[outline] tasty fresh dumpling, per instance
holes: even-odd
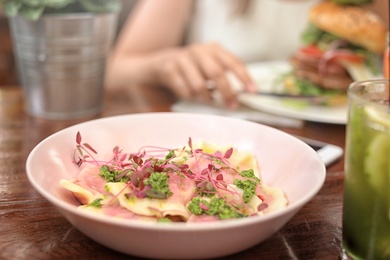
[[[190,213],[186,206],[193,196],[195,192],[195,182],[189,179],[182,178],[176,174],[171,174],[169,180],[169,187],[172,192],[172,195],[165,199],[149,198],[150,197],[139,198],[133,193],[130,187],[126,187],[126,183],[107,183],[105,188],[117,198],[121,206],[136,214],[147,216],[155,216],[159,218],[169,216],[178,216],[184,220],[188,220]]]
[[[233,152],[230,157],[229,159],[230,165],[234,168],[239,171],[251,169],[253,169],[254,173],[256,177],[260,178],[260,172],[259,167],[257,161],[255,157],[252,153],[245,151],[241,151],[235,148],[233,148]],[[204,142],[199,142],[193,145],[196,148],[202,149],[204,152],[213,154],[217,151],[224,153],[229,149],[233,147],[224,146],[219,146]]]
[[[95,199],[104,197],[103,196],[103,195],[99,193],[93,193],[87,189],[82,187],[79,185],[74,183],[74,179],[73,181],[66,180],[64,179],[60,181],[60,185],[64,188],[70,191],[78,201],[82,204],[88,204],[94,201]]]

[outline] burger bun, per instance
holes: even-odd
[[[313,7],[309,13],[309,20],[312,24],[326,32],[331,33],[356,45],[367,49],[372,52],[380,54],[383,53],[386,45],[386,38],[387,30],[381,18],[375,13],[356,5],[341,5],[328,1],[324,1]]]

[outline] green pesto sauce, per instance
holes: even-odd
[[[144,181],[145,186],[146,185],[150,185],[151,189],[145,192],[148,197],[160,199],[165,199],[172,195],[172,193],[169,187],[168,181],[169,177],[166,173],[154,172],[153,172],[148,179]]]
[[[235,180],[234,181],[234,185],[243,190],[244,191],[242,196],[245,203],[248,203],[256,192],[256,183],[255,181],[247,180],[241,180],[237,179]]]
[[[121,171],[115,170],[111,170],[109,166],[104,165],[100,167],[99,172],[99,176],[103,177],[106,181],[107,182],[127,182],[130,180],[129,176],[125,175],[120,178],[116,177],[121,173]]]
[[[95,200],[88,204],[88,206],[100,208],[103,206],[101,204],[102,198],[99,198],[95,199]]]
[[[245,217],[245,215],[241,214],[238,212],[233,208],[226,203],[224,199],[218,198],[213,198],[209,201],[203,199],[199,197],[194,197],[191,201],[188,206],[188,208],[190,212],[196,215],[200,215],[205,214],[213,216],[218,216],[221,220],[234,218],[238,218]],[[200,208],[202,203],[207,209]]]
[[[241,176],[247,178],[252,179],[258,183],[260,184],[260,180],[259,178],[255,176],[254,171],[253,169],[249,169],[249,170],[242,171],[238,174]]]
[[[161,223],[170,223],[173,221],[168,218],[160,218],[156,220],[158,221],[156,222]]]

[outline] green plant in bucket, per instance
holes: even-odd
[[[121,0],[0,0],[0,7],[4,9],[5,13],[8,17],[12,17],[20,15],[30,20],[38,20],[42,15],[47,14],[62,14],[71,13],[90,12],[94,13],[115,12],[120,10],[121,6]]]

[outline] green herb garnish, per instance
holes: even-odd
[[[260,184],[260,180],[259,178],[255,176],[254,171],[253,169],[248,169],[250,170],[246,170],[239,172],[239,176],[240,175],[243,177],[252,179],[258,183]]]
[[[254,195],[256,194],[256,183],[255,181],[247,180],[243,180],[235,179],[233,184],[244,191],[242,197],[245,203],[248,203],[253,196]]]
[[[167,154],[165,158],[166,160],[170,159],[175,156],[175,154],[174,150],[170,150],[168,154]]]
[[[116,170],[111,170],[109,166],[104,165],[100,167],[99,173],[100,171],[99,176],[103,177],[107,182],[127,182],[131,179],[125,174],[122,174],[122,173],[124,172]],[[121,174],[123,175],[124,176],[119,177]]]
[[[101,204],[102,198],[99,198],[95,199],[95,200],[88,204],[88,206],[100,208],[103,206]]]
[[[157,222],[162,223],[170,223],[173,221],[171,219],[167,218],[161,218],[157,219]]]
[[[235,218],[245,217],[247,215],[244,215],[238,212],[232,207],[227,204],[226,201],[221,198],[213,198],[209,201],[206,200],[199,197],[194,197],[191,201],[188,206],[188,208],[190,212],[196,215],[200,215],[205,214],[213,216],[218,216],[220,220]]]
[[[165,199],[172,195],[172,192],[170,191],[168,181],[169,177],[166,173],[154,172],[153,172],[148,179],[144,181],[145,186],[146,185],[150,185],[151,189],[146,191],[147,196],[152,198]]]

